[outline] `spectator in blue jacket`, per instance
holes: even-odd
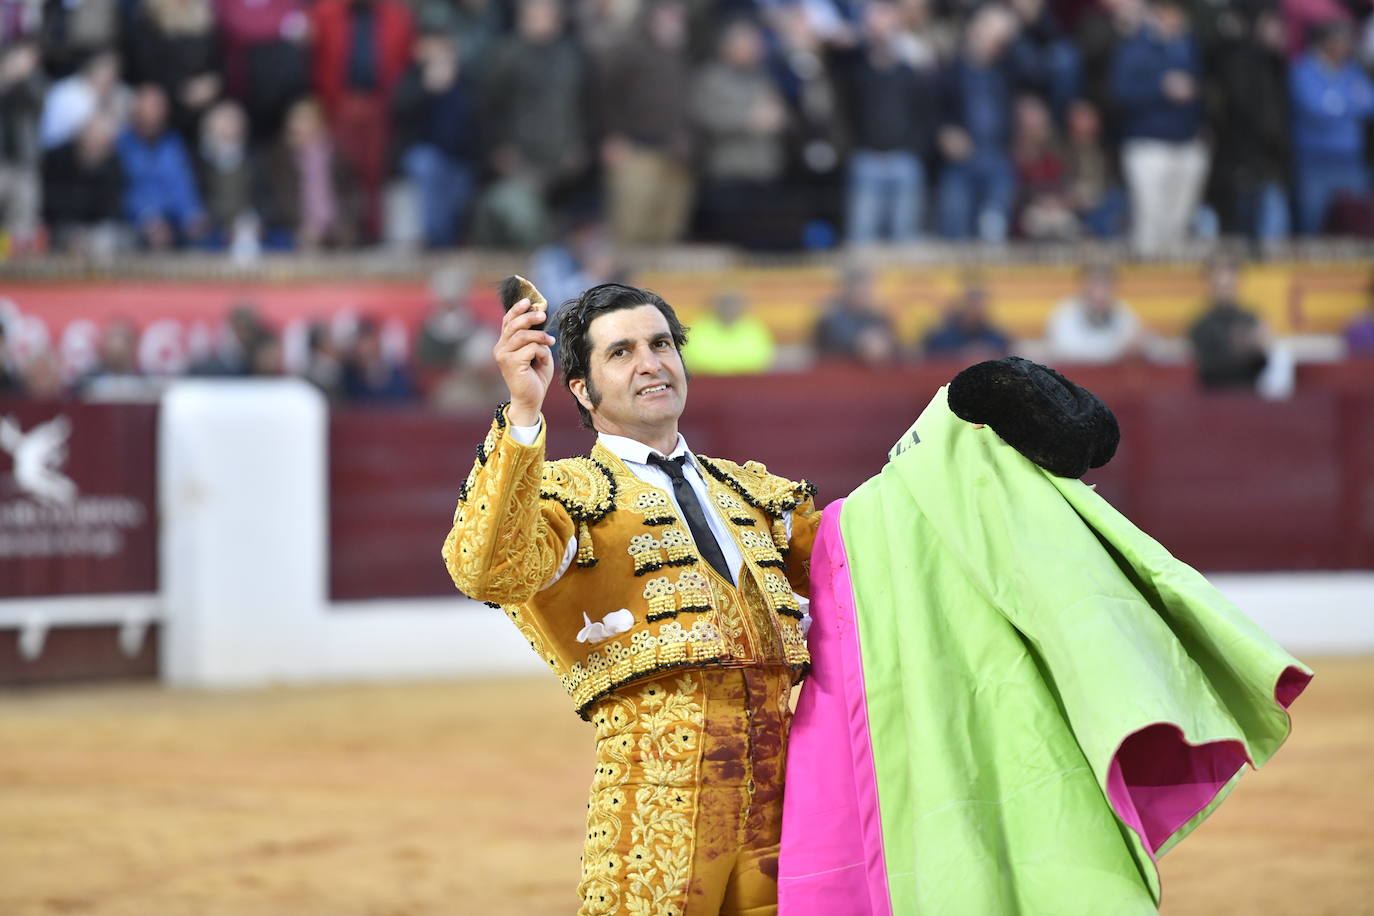
[[[476,186],[479,151],[477,140],[476,100],[472,83],[466,72],[466,62],[459,60],[457,39],[449,33],[423,33],[415,47],[415,62],[399,82],[392,100],[395,146],[400,151],[402,168],[415,189],[422,215],[424,244],[430,249],[454,245],[464,226]]]
[[[358,404],[384,404],[414,400],[417,396],[417,389],[410,370],[403,364],[388,357],[382,339],[382,330],[375,318],[367,316],[359,320],[351,353],[344,362],[341,380],[342,395],[347,402]]]
[[[1178,249],[1184,242],[1190,222],[1200,200],[1209,164],[1209,152],[1200,135],[1203,117],[1200,90],[1202,70],[1198,45],[1190,30],[1187,12],[1179,0],[1151,0],[1147,18],[1141,29],[1119,46],[1112,62],[1111,89],[1121,120],[1122,164],[1131,199],[1133,242],[1140,254],[1155,255]]]
[[[1367,194],[1371,186],[1364,158],[1364,122],[1374,116],[1374,83],[1352,59],[1352,36],[1348,25],[1335,21],[1319,28],[1308,52],[1296,61],[1289,73],[1292,107],[1294,152],[1299,228],[1304,234],[1320,233],[1332,198],[1339,192]]]
[[[178,242],[200,238],[208,228],[206,214],[196,187],[192,165],[181,137],[168,127],[168,100],[161,86],[149,84],[140,88],[135,100],[130,126],[119,137],[117,149],[126,179],[124,201],[125,216],[133,226],[143,244],[158,251],[173,248]]]
[[[1012,130],[1012,105],[1017,90],[1040,88],[1043,69],[1030,43],[1016,42],[1017,19],[1006,7],[991,5],[981,8],[968,23],[962,51],[944,76],[944,115],[937,139],[944,162],[938,190],[938,217],[941,234],[954,240],[976,236],[986,242],[1003,242],[1007,236],[1016,185],[1009,149]]]
[[[977,271],[968,271],[961,277],[962,289],[958,297],[948,303],[940,321],[924,335],[921,345],[922,354],[928,359],[960,360],[966,365],[983,360],[1006,356],[1010,350],[1012,342],[1009,334],[994,324],[989,317],[989,293],[983,278]]]

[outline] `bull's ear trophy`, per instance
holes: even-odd
[[[534,308],[547,312],[547,302],[534,285],[528,280],[518,275],[510,275],[500,283],[499,294],[503,310],[508,312],[520,299],[528,298]],[[545,321],[533,326],[533,330],[545,330]]]

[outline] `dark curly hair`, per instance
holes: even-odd
[[[679,354],[687,342],[687,329],[664,299],[651,291],[619,283],[606,283],[588,289],[575,299],[566,301],[556,312],[558,349],[564,386],[570,388],[571,380],[580,379],[587,383],[588,395],[594,406],[600,402],[600,396],[591,385],[589,376],[590,348],[589,330],[593,321],[601,315],[620,310],[652,305],[664,316]],[[574,397],[585,428],[593,428],[591,413]]]

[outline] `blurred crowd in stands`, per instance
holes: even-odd
[[[972,268],[962,275],[961,288],[917,340],[904,340],[893,320],[903,305],[879,300],[873,271],[856,263],[838,270],[830,296],[805,305],[815,321],[802,341],[781,342],[738,290],[720,290],[709,309],[692,317],[683,361],[695,376],[738,376],[806,370],[819,365],[846,365],[881,370],[931,361],[955,370],[978,361],[1013,354],[1068,367],[1191,363],[1201,389],[1255,392],[1274,399],[1293,393],[1295,358],[1239,293],[1241,263],[1220,255],[1206,265],[1206,294],[1192,306],[1185,340],[1171,340],[1148,329],[1117,290],[1115,266],[1105,261],[1082,266],[1077,290],[1056,305],[1037,339],[1018,339],[991,319],[991,294],[984,275]],[[83,346],[41,347],[26,353],[7,342],[5,322],[0,320],[0,398],[24,397],[41,400],[152,400],[177,377],[257,378],[290,375],[306,379],[337,405],[399,405],[425,403],[441,410],[482,413],[505,398],[505,387],[490,352],[499,334],[492,315],[474,307],[472,280],[462,267],[442,267],[430,278],[428,311],[414,329],[396,319],[339,311],[328,318],[274,327],[248,299],[232,304],[218,333],[203,333],[189,350],[161,363],[131,318],[109,320]],[[1335,359],[1374,359],[1374,289],[1371,285],[1364,310],[1346,324]],[[564,274],[559,302],[606,278]],[[557,289],[558,274],[532,272]]]
[[[779,250],[920,238],[1065,240],[1126,237],[1142,255],[1168,254],[1194,237],[1243,236],[1268,244],[1299,234],[1374,234],[1369,130],[1374,111],[1374,17],[1366,0],[0,0],[0,209],[7,252],[211,249],[239,254],[376,245],[534,249],[594,213],[604,214],[621,246],[702,240]]]

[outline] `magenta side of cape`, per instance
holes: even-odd
[[[1241,741],[1217,741],[1194,745],[1187,742],[1177,725],[1160,722],[1134,732],[1121,743],[1108,768],[1107,795],[1116,814],[1139,835],[1152,856],[1179,829],[1211,803],[1215,796],[1248,763],[1252,763]],[[1306,687],[1312,676],[1291,665],[1283,671],[1274,688],[1275,702],[1286,710]]]
[[[851,579],[839,522],[842,499],[826,506],[812,553],[809,645],[813,671],[802,688],[789,739],[779,867],[779,916],[843,916],[847,914],[891,915],[866,698]]]

